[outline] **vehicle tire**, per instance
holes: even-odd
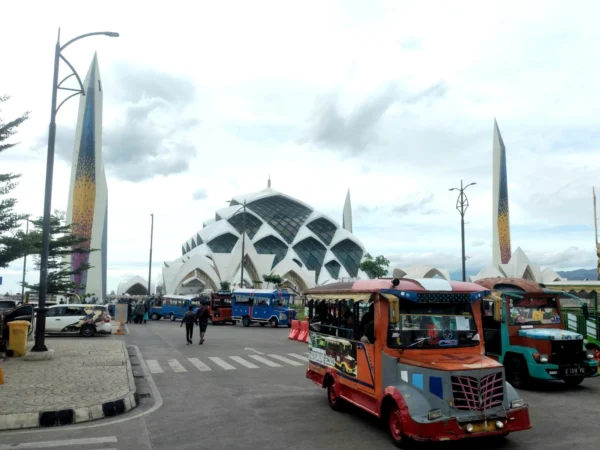
[[[175,317],[173,313],[170,313],[170,317],[169,315],[171,321],[175,321]]]
[[[245,327],[249,327],[250,325],[250,321],[248,317],[243,317],[242,320],[242,325]]]
[[[81,335],[84,337],[93,337],[95,334],[95,328],[91,325],[87,324],[89,325],[84,325],[81,330]]]
[[[526,388],[530,383],[530,378],[527,367],[525,362],[522,357],[516,356],[511,356],[507,362],[505,363],[507,380],[515,389]]]
[[[565,382],[568,386],[573,387],[580,385],[583,382],[584,378],[585,377],[569,377],[564,379]]]
[[[401,412],[397,404],[394,402],[390,407],[387,414],[388,428],[392,441],[396,447],[401,448],[406,448],[407,441],[403,434],[403,426],[402,421]]]
[[[277,328],[278,326],[278,322],[277,318],[271,318],[269,322],[272,329],[273,328]]]
[[[152,313],[150,317],[151,320],[159,320],[160,318],[160,316],[156,313]]]
[[[262,327],[263,327],[267,324],[265,322],[261,322],[258,324]]]
[[[330,406],[334,411],[338,411],[338,412],[342,410],[342,404],[343,400],[336,396],[335,393],[335,381],[333,381],[328,385],[327,390],[328,401]]]

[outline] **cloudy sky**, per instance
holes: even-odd
[[[54,48],[58,26],[62,29],[63,42],[86,31],[120,31],[121,38],[92,37],[75,43],[64,53],[83,78],[97,50],[104,90],[103,152],[109,187],[109,292],[122,280],[137,274],[147,277],[151,213],[155,214],[153,279],[159,278],[162,261],[179,257],[181,244],[233,196],[265,188],[270,173],[274,188],[305,201],[340,221],[345,192],[351,188],[355,233],[371,253],[387,255],[395,268],[422,262],[454,270],[460,269],[460,219],[451,189],[462,181],[478,183],[468,190],[470,205],[467,215],[467,251],[469,269],[478,269],[491,262],[492,128],[496,116],[507,148],[513,250],[520,245],[535,262],[558,270],[595,267],[591,185],[600,184],[599,66],[598,57],[600,3],[593,1],[494,2],[304,1],[199,1],[194,4],[172,0],[168,3],[107,1],[83,7],[81,2],[13,2],[3,6],[1,92],[13,96],[1,113],[5,120],[28,109],[32,116],[17,135],[21,145],[0,155],[0,171],[24,174],[16,194],[20,211],[41,216]],[[71,100],[59,113],[52,208],[66,210],[78,101]],[[3,275],[3,291],[20,291],[21,261],[16,261]],[[32,269],[27,278],[33,282],[39,275]]]

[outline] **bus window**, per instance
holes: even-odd
[[[392,348],[404,348],[417,347],[421,348],[460,347],[479,345],[479,341],[473,339],[477,334],[476,324],[473,317],[470,303],[418,303],[403,299],[399,299],[399,313],[396,318],[392,317],[394,309],[389,307],[388,346]]]

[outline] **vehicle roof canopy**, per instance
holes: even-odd
[[[491,290],[534,293],[544,293],[544,289],[536,282],[529,280],[514,278],[498,278],[487,278],[475,281],[475,284],[479,285]]]

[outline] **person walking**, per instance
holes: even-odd
[[[189,306],[189,310],[184,314],[180,327],[181,328],[185,322],[186,328],[186,340],[188,345],[193,343],[192,339],[193,335],[194,324],[196,323],[196,316],[193,310],[193,306]]]
[[[200,338],[199,345],[203,345],[205,333],[208,325],[208,321],[210,318],[210,314],[209,309],[207,305],[202,304],[198,310],[197,315],[197,319],[200,329]]]

